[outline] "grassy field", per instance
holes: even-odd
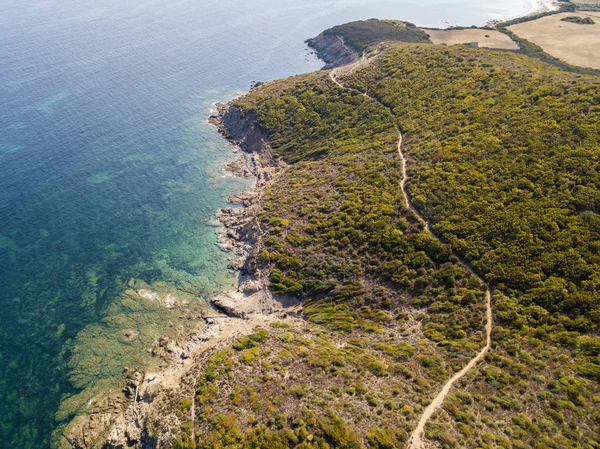
[[[507,28],[517,35],[539,46],[547,53],[565,62],[577,66],[600,69],[600,12],[580,12],[576,13],[563,13],[544,17],[538,20],[517,24]],[[562,19],[570,16],[589,17],[597,23],[591,25],[584,25],[562,21]]]
[[[444,30],[422,29],[430,36],[430,40],[435,44],[444,44],[448,45],[465,44],[477,42],[479,47],[495,49],[514,50],[519,50],[519,46],[506,35],[494,30],[471,29],[453,30]]]

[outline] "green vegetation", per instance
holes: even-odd
[[[434,230],[468,260],[499,290],[529,307],[527,322],[537,315],[536,324],[583,332],[597,331],[600,323],[600,276],[599,242],[600,182],[598,79],[568,74],[519,56],[495,53],[492,61],[486,53],[460,48],[431,48],[420,46],[391,51],[375,66],[347,81],[371,92],[392,108],[406,134],[406,152],[411,160],[409,191],[415,206],[432,221]],[[406,86],[429,101],[416,101]],[[451,72],[446,69],[456,61],[462,63]],[[546,313],[532,313],[535,307],[543,308]]]
[[[193,400],[190,398],[184,398],[179,402],[178,407],[178,414],[182,416],[188,414],[191,409],[193,405]]]
[[[577,16],[569,16],[562,18],[561,21],[569,22],[584,25],[591,25],[595,24],[595,21],[589,17],[585,17],[585,18]]]
[[[590,11],[600,11],[600,0],[570,0],[569,4],[572,4],[575,8],[575,10]]]
[[[482,305],[483,289],[479,282],[452,258],[450,249],[433,239],[406,208],[399,188],[401,167],[396,148],[397,138],[393,118],[388,111],[375,101],[332,87],[324,73],[305,77],[282,93],[279,84],[267,86],[258,94],[243,99],[241,105],[252,110],[273,137],[277,154],[289,164],[285,173],[266,194],[262,227],[267,234],[259,260],[271,269],[271,290],[305,297],[305,312],[312,322],[350,333],[357,325],[374,331],[394,319],[383,310],[397,311],[401,306],[431,307],[431,312],[425,319],[429,332],[446,347],[474,350],[481,341]],[[293,131],[287,123],[294,123]]]
[[[198,379],[195,401],[195,444],[200,448],[316,448],[325,449],[330,447],[358,449],[368,447],[385,448],[406,442],[411,425],[438,385],[448,374],[445,367],[426,368],[419,360],[419,356],[435,358],[437,350],[434,344],[422,340],[414,347],[406,343],[396,343],[400,327],[389,328],[384,334],[371,335],[367,332],[355,333],[355,338],[347,340],[343,333],[329,332],[317,327],[290,330],[276,325],[270,332],[270,337],[252,349],[256,357],[250,365],[239,358],[236,350],[224,349],[206,360],[205,370]],[[183,448],[186,438],[194,433],[188,430],[180,438],[175,446]],[[184,398],[179,407],[190,408]]]
[[[426,428],[426,436],[440,447],[489,448],[600,447],[600,172],[600,82],[597,77],[567,72],[523,55],[457,46],[388,43],[370,65],[344,78],[344,84],[356,90],[340,89],[322,72],[264,84],[235,104],[269,134],[275,154],[287,164],[266,192],[259,218],[262,233],[258,263],[270,273],[271,290],[302,298],[309,328],[277,323],[208,358],[195,395],[195,429],[181,436],[196,435],[193,444],[201,448],[402,448],[422,411],[436,392],[483,344],[484,287],[451,254],[458,253],[493,287],[494,313],[493,345],[485,360],[463,379]],[[431,236],[406,207],[400,190],[401,168],[397,150],[396,125],[402,130],[409,171],[408,191],[415,207],[430,221],[442,244]]]
[[[491,424],[475,421],[495,435],[495,444],[504,438],[513,446],[535,440],[539,433],[516,431],[501,438],[496,434],[513,420],[516,411],[526,414],[537,425],[551,418],[549,410],[560,409],[560,425],[544,432],[557,440],[598,445],[598,404],[589,399],[598,393],[599,350],[583,350],[583,341],[595,348],[600,344],[597,334],[600,323],[600,226],[600,154],[598,78],[567,73],[522,56],[461,48],[402,47],[387,52],[372,66],[344,81],[366,91],[392,109],[405,134],[405,150],[410,160],[410,181],[408,187],[413,203],[433,223],[433,230],[475,266],[495,288],[496,328],[493,350],[476,376],[482,380],[469,390],[487,399],[477,408],[483,414],[496,412],[495,400],[505,412]],[[580,386],[578,406],[568,396],[551,387],[567,377]],[[439,414],[455,427],[448,435],[460,434],[458,446],[478,447],[477,439],[469,438],[469,430]],[[532,372],[544,373],[545,384],[533,379]],[[544,406],[546,388],[550,388],[552,399]],[[450,448],[443,432],[435,438]],[[575,434],[563,423],[578,425]],[[492,395],[500,386],[504,396]]]
[[[250,349],[259,346],[268,336],[268,331],[262,330],[258,332],[251,335],[247,337],[240,338],[233,346],[235,350]]]
[[[323,35],[338,36],[344,38],[344,43],[350,47],[358,53],[362,52],[371,45],[384,41],[398,41],[414,43],[419,42],[428,42],[428,37],[426,33],[418,29],[415,25],[411,23],[392,20],[383,20],[372,19],[364,21],[357,21],[333,27],[325,31]]]

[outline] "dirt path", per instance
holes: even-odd
[[[486,288],[485,296],[486,300],[486,344],[475,357],[469,361],[462,370],[454,374],[444,385],[441,390],[423,412],[415,429],[410,436],[407,449],[425,449],[423,435],[426,424],[433,414],[442,404],[456,381],[463,377],[485,356],[491,345],[491,336],[493,319],[492,310],[492,296],[490,288],[481,277],[474,270],[468,261],[453,252],[453,254],[467,270],[481,281]],[[431,228],[430,223],[426,221],[410,201],[410,197],[406,189],[406,183],[408,179],[407,162],[402,150],[403,138],[401,131],[396,124],[398,136],[397,150],[402,163],[402,179],[400,186],[405,202],[407,206],[435,239],[440,240]],[[331,80],[342,89],[352,89],[343,85],[338,79],[338,70],[343,69],[347,73],[351,73],[367,64],[367,59],[364,55],[361,59],[355,63],[341,68],[333,69],[330,73]],[[362,94],[374,99],[366,93]]]
[[[442,389],[429,405],[427,406],[422,415],[417,426],[411,435],[409,441],[408,448],[420,449],[425,447],[422,438],[425,426],[427,422],[437,408],[441,406],[446,396],[447,396],[455,382],[466,375],[468,371],[472,369],[485,355],[489,349],[491,344],[492,316],[491,298],[492,298],[490,289],[487,287],[485,296],[486,298],[486,315],[487,319],[486,326],[486,344],[481,350],[462,370],[457,373],[449,380],[445,384]]]

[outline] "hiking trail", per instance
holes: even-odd
[[[459,263],[473,275],[479,279],[486,288],[485,296],[486,302],[486,323],[485,328],[486,342],[483,348],[460,371],[456,373],[445,383],[440,391],[423,412],[416,427],[409,437],[407,449],[425,449],[423,438],[425,426],[435,411],[440,407],[455,383],[466,375],[487,353],[491,345],[491,336],[493,319],[492,310],[492,294],[490,288],[481,276],[477,274],[469,262],[457,254],[452,250],[453,255],[458,259]],[[395,125],[398,136],[397,150],[402,164],[402,179],[400,186],[407,207],[417,218],[433,238],[440,241],[439,237],[434,233],[430,225],[411,203],[406,188],[406,183],[408,179],[407,160],[402,150],[403,136],[397,124]],[[369,63],[366,55],[363,55],[359,61],[341,68],[351,75],[357,69],[364,67]],[[340,88],[348,90],[358,90],[344,86],[338,79],[338,67],[330,72],[330,79]],[[391,111],[391,109],[365,92],[359,93],[374,100]],[[380,46],[373,52],[375,56],[379,52]]]

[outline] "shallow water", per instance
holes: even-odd
[[[485,24],[487,20],[517,16],[529,8],[529,1],[454,1],[284,0],[169,0],[63,0],[0,1],[0,311],[0,448],[48,448],[55,414],[61,399],[76,392],[68,377],[74,368],[84,366],[71,379],[80,387],[119,373],[122,365],[140,363],[141,348],[161,333],[171,312],[150,307],[130,308],[122,295],[131,285],[185,292],[186,297],[200,308],[207,297],[234,282],[234,274],[226,270],[228,254],[218,250],[214,228],[206,224],[231,193],[244,189],[250,182],[225,176],[222,167],[232,157],[231,150],[206,121],[213,103],[246,91],[253,81],[274,79],[317,69],[321,64],[310,55],[302,42],[330,26],[355,19],[375,17],[400,18],[426,26]],[[136,346],[118,339],[124,329],[131,329],[140,337]]]

